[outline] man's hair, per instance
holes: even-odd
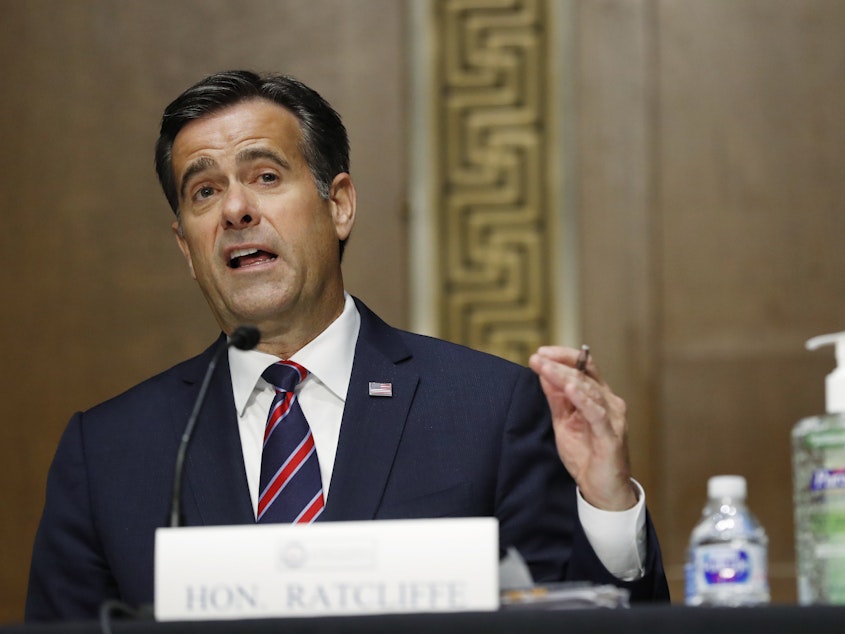
[[[236,70],[213,74],[189,88],[168,105],[163,114],[155,154],[156,169],[161,186],[174,213],[179,220],[179,195],[172,164],[172,147],[177,134],[188,123],[225,108],[248,100],[261,98],[282,106],[297,118],[301,132],[299,147],[312,174],[318,192],[322,198],[328,199],[331,183],[337,174],[349,171],[349,143],[346,130],[338,113],[315,91],[292,77],[281,75],[262,76],[250,71]]]

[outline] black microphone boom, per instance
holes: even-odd
[[[192,411],[189,418],[182,436],[175,463],[173,487],[171,499],[170,527],[178,527],[180,523],[181,489],[186,452],[202,406],[204,402],[207,390],[220,357],[225,352],[232,346],[242,350],[249,350],[255,347],[260,339],[260,331],[255,326],[239,326],[231,335],[226,346],[221,347],[217,350],[209,363]]]

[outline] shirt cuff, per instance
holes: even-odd
[[[645,493],[640,484],[632,479],[637,491],[638,500],[636,506],[624,511],[603,511],[589,504],[577,489],[577,509],[584,532],[596,555],[609,572],[621,580],[632,581],[641,578],[644,574],[643,566],[646,556],[646,530]]]

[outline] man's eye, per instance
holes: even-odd
[[[211,197],[214,193],[214,189],[210,186],[206,186],[198,189],[194,197],[199,200],[204,199]]]
[[[272,183],[278,181],[278,176],[273,173],[264,173],[260,175],[259,180],[264,183]]]

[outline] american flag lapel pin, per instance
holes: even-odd
[[[373,396],[392,397],[392,383],[374,382],[369,382],[368,389],[369,396]]]

